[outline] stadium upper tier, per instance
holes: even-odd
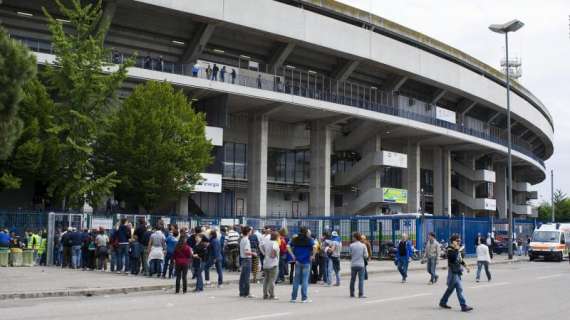
[[[502,73],[468,55],[427,36],[377,16],[333,1],[319,0],[294,1],[250,0],[118,0],[104,2],[104,19],[111,22],[105,44],[121,57],[137,55],[139,70],[131,72],[133,82],[149,79],[166,79],[186,89],[189,94],[201,99],[213,92],[222,92],[239,97],[240,106],[230,112],[250,111],[260,107],[259,100],[288,104],[287,108],[275,111],[274,117],[281,113],[286,121],[301,121],[322,116],[344,115],[375,120],[406,128],[398,134],[411,136],[432,135],[424,138],[434,144],[445,145],[475,144],[502,154],[506,153],[506,113],[505,78]],[[538,182],[544,179],[544,163],[553,153],[553,121],[545,106],[523,86],[514,82],[511,99],[514,154],[518,165],[531,167],[527,181]],[[58,13],[51,0],[30,1],[4,0],[0,8],[0,19],[12,36],[23,40],[36,51],[50,53],[50,37],[41,8]],[[192,66],[197,61],[204,67],[208,64],[228,67],[224,84],[206,84],[202,78],[192,79]],[[272,95],[242,88],[244,84],[255,89],[272,90]],[[231,83],[231,69],[237,69],[236,83]],[[179,78],[159,74],[172,73],[187,77]],[[295,97],[310,98],[314,101],[301,100]],[[306,112],[307,108],[321,112]]]

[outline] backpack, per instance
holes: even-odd
[[[405,241],[400,241],[399,245],[398,246],[398,252],[399,256],[403,256],[401,257],[407,256],[407,245]]]

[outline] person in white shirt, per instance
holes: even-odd
[[[255,297],[250,294],[250,277],[252,266],[252,257],[256,255],[252,250],[250,242],[249,237],[251,233],[251,229],[248,225],[241,228],[242,236],[240,243],[240,256],[242,263],[240,276],[239,283],[239,289],[240,297],[252,298]]]
[[[264,257],[263,264],[263,268],[265,275],[263,281],[263,299],[277,300],[274,293],[275,283],[277,278],[279,261],[280,254],[279,241],[279,234],[276,232],[271,232],[269,240],[265,239],[260,246],[260,250]]]
[[[476,250],[477,256],[477,265],[476,282],[480,282],[480,276],[482,268],[483,266],[485,269],[485,271],[488,281],[491,281],[491,274],[489,270],[489,265],[491,261],[491,258],[489,252],[489,247],[484,243],[486,242],[482,242],[477,246]]]

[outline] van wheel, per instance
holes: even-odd
[[[534,257],[531,255],[529,255],[529,261],[534,261]]]

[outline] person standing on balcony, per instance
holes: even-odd
[[[210,79],[216,81],[218,80],[218,76],[219,68],[217,65],[218,64],[214,64],[212,71],[212,79]]]
[[[409,260],[413,254],[413,250],[411,242],[408,238],[407,234],[402,234],[402,238],[396,247],[397,251],[395,257],[395,262],[400,273],[402,277],[402,283],[406,283],[408,274],[407,275]]]
[[[209,81],[212,77],[212,73],[213,71],[210,65],[211,64],[208,64],[206,70],[206,76]]]
[[[261,74],[258,74],[257,80],[257,84],[259,89],[262,89],[262,79]]]
[[[426,241],[424,258],[427,263],[427,270],[431,277],[430,278],[429,284],[435,284],[439,277],[436,273],[437,265],[438,262],[440,249],[441,247],[438,241],[437,241],[434,233],[430,231],[427,243]]]
[[[220,80],[221,82],[225,82],[226,67],[224,66],[223,66],[220,71]]]
[[[198,77],[198,75],[200,71],[201,66],[200,65],[197,61],[192,67],[192,76],[194,77]]]
[[[236,72],[234,68],[233,67],[230,76],[231,74],[231,83],[234,84],[235,84],[236,74]]]

